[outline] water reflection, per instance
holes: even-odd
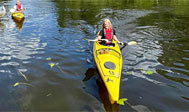
[[[18,28],[21,32],[24,21],[24,18],[21,22],[16,22],[18,21],[14,20],[15,23],[17,28]]]
[[[100,97],[100,99],[104,105],[104,109],[105,108],[107,112],[109,111],[114,112],[118,112],[119,110],[119,105],[115,103],[116,104],[111,104],[110,100],[109,102],[109,97],[108,92],[105,86],[100,78],[100,77],[99,73],[98,73],[96,68],[91,68],[87,69],[87,70],[85,74],[85,78],[83,80],[85,83],[91,79],[91,78],[96,76],[99,78],[95,78],[96,80],[97,81],[93,80],[94,81],[89,83],[96,83],[98,88],[98,93]],[[99,96],[94,96],[97,97]],[[87,86],[86,88],[88,88]]]
[[[0,21],[0,32],[4,30],[6,26],[4,25],[5,24]]]
[[[188,52],[188,36],[189,28],[188,7],[188,0],[121,0],[117,1],[113,0],[48,0],[28,0],[22,2],[25,8],[30,8],[30,10],[25,11],[26,19],[21,25],[14,22],[8,13],[0,21],[0,98],[0,111],[21,111],[26,110],[32,111],[39,110],[43,111],[50,110],[64,111],[68,110],[73,111],[134,111],[189,111],[188,103],[189,94],[188,63],[189,59]],[[111,20],[116,31],[118,38],[123,41],[130,41],[134,40],[138,42],[138,45],[125,47],[122,51],[123,57],[123,72],[120,90],[120,98],[128,98],[129,105],[127,104],[123,106],[111,105],[107,97],[107,92],[103,84],[98,77],[97,69],[92,69],[88,68],[92,66],[92,47],[93,43],[89,43],[82,38],[94,39],[96,32],[101,26],[103,19],[108,17]],[[17,82],[27,82],[23,76],[18,72],[21,71],[27,78],[28,82],[34,85],[35,87],[24,85],[16,87],[12,86]],[[12,8],[15,2],[10,0],[3,0],[7,9]],[[50,67],[48,62],[57,63],[58,66]],[[153,72],[153,74],[145,74],[148,70]],[[47,56],[51,58],[51,62],[46,60]]]

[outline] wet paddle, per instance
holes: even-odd
[[[127,43],[125,41],[124,44],[129,45],[136,45],[138,43],[136,41],[132,41]]]
[[[89,41],[90,42],[103,41],[109,42],[108,41],[107,39],[99,39],[101,40],[95,39],[94,40],[88,39],[83,39]]]
[[[125,41],[124,44],[120,49],[121,50],[127,46],[128,45],[136,45],[138,43],[136,41],[132,41],[127,43]]]
[[[123,42],[125,46],[126,45],[136,45],[138,43],[136,41],[132,41],[130,42]],[[96,39],[93,40],[89,39],[83,39],[86,40],[90,42],[95,42],[100,40]],[[100,41],[109,41],[106,39],[102,39]]]
[[[11,13],[15,12],[17,10],[13,8],[9,10]],[[20,10],[22,11],[29,10],[29,8],[24,8],[22,9]]]

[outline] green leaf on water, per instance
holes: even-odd
[[[145,71],[145,73],[149,75],[153,74],[153,71]]]
[[[124,105],[126,105],[123,103],[129,99],[125,98],[121,98],[123,99],[119,99],[117,102],[117,104]]]
[[[49,64],[51,68],[56,64],[53,63],[49,63]]]
[[[131,72],[127,72],[128,75],[131,75],[133,73]]]
[[[49,61],[52,59],[49,57],[47,58],[45,59]]]
[[[15,87],[19,85],[26,85],[34,87],[33,85],[28,83],[22,82],[17,82],[14,84],[14,88]]]
[[[14,85],[14,87],[18,86],[19,84],[17,81]]]

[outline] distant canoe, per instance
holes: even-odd
[[[2,17],[6,14],[6,10],[4,6],[0,6],[0,17]]]
[[[22,22],[22,21],[24,18],[24,13],[22,12],[16,12],[18,11],[12,13],[12,18],[18,22]]]

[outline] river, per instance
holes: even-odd
[[[28,9],[24,10],[25,18],[23,22],[18,23],[13,20],[9,11],[15,4],[17,0],[1,0],[0,3],[4,5],[7,11],[6,15],[0,19],[0,111],[102,111],[132,111],[137,112],[146,111],[144,112],[153,111],[189,111],[189,32],[189,0],[21,0],[23,7]],[[133,41],[137,41],[137,45],[132,46],[128,46],[122,50],[123,62],[123,66],[120,90],[120,99],[125,98],[129,99],[123,105],[116,104],[111,105],[107,97],[107,92],[102,83],[99,79],[99,75],[94,62],[92,51],[93,43],[85,40],[88,39],[94,39],[96,34],[100,28],[104,18],[110,19],[116,32],[117,37],[122,41],[126,42]]]

